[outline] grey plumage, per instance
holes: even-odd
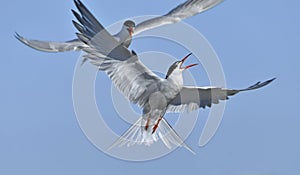
[[[53,42],[45,41],[33,40],[29,40],[16,33],[15,36],[19,41],[28,46],[34,49],[45,52],[60,52],[73,51],[77,51],[82,49],[82,47],[84,47],[83,43],[77,39],[72,40],[65,42]]]
[[[258,82],[255,84],[247,88],[243,89],[229,89],[213,87],[183,87],[179,94],[170,102],[168,109],[169,112],[182,112],[186,111],[188,112],[201,108],[211,107],[214,104],[218,104],[220,100],[228,100],[230,95],[231,96],[238,94],[236,93],[257,89],[263,87],[275,80],[275,78],[262,82]]]
[[[170,68],[165,79],[161,79],[140,62],[135,52],[131,52],[125,47],[116,41],[115,38],[104,29],[91,38],[85,32],[81,33],[88,46],[82,49],[86,52],[85,58],[89,60],[99,68],[99,70],[106,72],[114,84],[132,103],[136,103],[143,108],[143,114],[141,118],[110,147],[110,149],[117,145],[121,146],[126,144],[130,146],[134,144],[140,144],[151,145],[152,143],[161,139],[168,148],[172,148],[172,146],[183,146],[193,152],[183,141],[167,122],[166,120],[162,118],[167,111],[177,112],[190,111],[201,108],[209,107],[213,104],[217,104],[221,100],[226,100],[230,96],[237,94],[238,92],[252,90],[260,88],[272,82],[274,79],[263,82],[259,82],[249,88],[237,90],[212,87],[208,88],[202,87],[183,87],[182,82],[177,80],[182,79],[182,74],[178,72],[178,68],[181,69],[183,62],[190,54],[185,57],[182,61],[175,62]],[[148,125],[154,128],[149,133]],[[155,128],[161,120],[161,122],[157,130]],[[96,56],[99,54],[104,56]]]
[[[144,31],[165,25],[175,23],[187,18],[203,12],[217,5],[224,0],[188,0],[183,3],[179,5],[166,14],[162,16],[144,21],[137,25],[133,21],[129,20],[124,22],[123,27],[119,33],[112,36],[119,39],[119,43],[125,47],[129,47],[132,40],[132,36],[136,35]],[[73,20],[73,24],[77,30],[89,36],[93,36],[99,31],[101,31],[104,27],[94,16],[80,0],[74,0],[75,5],[79,12],[78,14],[74,9],[72,12],[81,25],[74,21]],[[15,37],[28,46],[37,50],[45,52],[56,52],[77,51],[83,48],[85,43],[81,43],[78,39],[74,39],[69,41],[63,42],[54,42],[35,40],[31,40],[18,35]],[[128,27],[134,29],[134,34],[133,32],[131,37],[129,32],[127,31]]]
[[[136,103],[143,108],[143,114],[139,121],[128,130],[116,143],[118,145],[129,142],[130,146],[132,144],[139,143],[149,145],[161,138],[167,147],[171,148],[173,146],[183,146],[192,151],[183,141],[179,136],[164,119],[160,119],[166,113],[167,104],[170,100],[161,90],[171,86],[169,80],[161,79],[141,63],[134,51],[130,52],[127,48],[122,45],[111,35],[104,29],[103,29],[94,36],[90,36],[90,32],[85,30],[78,34],[80,40],[88,45],[82,50],[86,52],[84,57],[92,62],[91,63],[97,66],[99,70],[106,72],[114,84],[132,103]],[[161,120],[162,125],[155,131],[152,130],[158,120]],[[149,130],[144,129],[149,125],[150,126]],[[179,92],[178,88],[178,92],[174,92],[173,97]],[[173,94],[169,94],[170,97]]]
[[[134,36],[144,31],[148,30],[165,25],[170,24],[176,23],[182,20],[198,14],[203,12],[213,7],[214,7],[224,1],[225,0],[188,0],[181,4],[176,7],[166,14],[165,15],[150,19],[138,24],[135,28]]]
[[[74,26],[78,30],[77,39],[63,43],[28,40],[17,34],[15,37],[25,44],[33,48],[44,51],[53,52],[57,52],[75,50],[82,50],[85,52],[84,59],[97,66],[100,71],[104,71],[110,78],[115,86],[133,103],[137,104],[143,109],[143,113],[140,119],[111,146],[127,144],[129,146],[136,144],[140,144],[151,145],[152,143],[161,139],[168,148],[182,146],[193,152],[184,142],[163,117],[167,111],[180,112],[184,110],[191,111],[200,108],[211,107],[212,104],[218,104],[220,100],[225,100],[229,97],[243,91],[247,91],[260,88],[274,81],[273,79],[263,82],[259,82],[248,88],[238,90],[213,87],[184,87],[183,82],[182,71],[196,64],[182,67],[183,62],[190,54],[186,56],[183,60],[176,62],[170,67],[165,79],[160,78],[145,66],[139,59],[137,54],[133,51],[128,50],[129,42],[124,43],[123,36],[126,40],[127,35],[123,35],[122,31],[129,29],[124,27],[118,35],[111,35],[96,19],[92,14],[79,0],[74,0],[75,4],[80,13],[72,11],[78,22],[73,21]],[[170,11],[167,15],[157,18],[151,19],[140,24],[136,28],[137,33],[159,26],[176,22],[204,11],[223,1],[221,0],[189,0]],[[125,25],[133,25],[132,22],[127,21]]]

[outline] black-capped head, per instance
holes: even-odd
[[[132,36],[134,32],[135,26],[136,26],[134,22],[130,20],[128,20],[124,22],[124,27],[126,27],[127,31],[128,31],[130,36]]]
[[[177,61],[171,65],[169,69],[165,78],[168,79],[168,78],[171,74],[176,72],[177,73],[179,72],[180,73],[187,69],[197,65],[199,64],[193,64],[183,67],[182,66],[183,64],[192,53],[189,54],[182,59],[181,61]]]

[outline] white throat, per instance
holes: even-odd
[[[183,81],[182,70],[177,69],[173,71],[169,76],[167,80],[171,81],[171,83],[172,83],[176,86],[181,89],[183,86]]]
[[[120,43],[123,43],[129,41],[127,40],[131,40],[131,37],[128,30],[127,31],[127,27],[123,25],[123,26],[120,32],[115,35],[115,36]]]

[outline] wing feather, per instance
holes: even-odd
[[[84,44],[77,39],[71,40],[72,41],[60,42],[42,41],[37,40],[33,40],[27,39],[16,33],[15,36],[19,41],[28,46],[34,49],[45,52],[58,52],[73,51],[77,51],[84,47]]]
[[[75,23],[79,33],[77,35],[80,41],[86,43],[87,47],[82,49],[87,53],[84,56],[84,60],[88,60],[99,68],[99,70],[106,72],[114,84],[131,102],[136,103],[141,106],[144,106],[150,94],[149,91],[157,91],[161,79],[153,73],[145,66],[139,60],[135,52],[131,52],[123,46],[105,29],[99,23],[88,11],[79,0],[76,0],[75,3],[81,14],[81,17],[78,13],[74,13],[79,23]]]
[[[161,26],[178,22],[182,20],[195,15],[203,12],[215,6],[224,1],[225,0],[187,0],[187,1],[179,5],[166,14],[162,16],[147,20],[139,24],[135,27],[135,30],[134,35],[136,35],[146,30],[152,29]]]
[[[112,59],[105,59],[99,67],[99,69],[106,72],[111,79],[114,84],[132,103],[136,103],[141,106],[144,106],[150,94],[149,91],[153,92],[158,90],[161,79],[158,77],[140,62],[137,56],[130,57],[130,59],[123,61]]]
[[[213,87],[183,87],[183,88],[176,98],[173,99],[169,105],[168,110],[170,112],[181,112],[186,111],[188,112],[201,108],[211,107],[212,104],[217,104],[222,100],[228,100],[230,95],[231,96],[243,91],[247,91],[257,89],[265,86],[275,80],[275,78],[263,82],[259,82],[247,88],[243,89],[236,90],[234,89],[228,89]]]
[[[23,37],[16,33],[15,37],[24,44],[34,49],[45,52],[58,52],[73,51],[77,51],[82,49],[85,45],[83,42],[77,39],[72,40],[64,42],[57,42],[47,41],[33,40],[27,39]],[[73,10],[72,11],[75,17],[81,24],[77,23],[78,22],[73,21],[73,24],[76,28],[78,30],[83,34],[81,37],[85,36],[92,37],[96,34],[104,29],[104,28],[96,19],[92,14],[84,5],[80,0],[74,0],[74,2],[76,6],[80,13],[80,14]]]

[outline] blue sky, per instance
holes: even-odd
[[[2,54],[0,73],[1,86],[0,130],[0,174],[59,174],[142,174],[181,174],[185,173],[218,175],[222,174],[239,175],[281,175],[286,174],[295,175],[300,173],[299,162],[300,153],[298,101],[300,94],[299,46],[300,16],[299,8],[300,2],[295,0],[287,1],[249,1],[227,0],[217,7],[207,12],[184,21],[193,26],[205,36],[214,48],[220,59],[225,73],[228,88],[243,88],[257,81],[277,77],[276,81],[266,88],[256,91],[240,94],[228,101],[223,120],[215,136],[205,147],[201,148],[197,145],[202,126],[209,111],[201,109],[196,126],[186,142],[197,152],[196,156],[183,149],[178,149],[169,155],[156,160],[136,163],[118,160],[101,152],[90,143],[82,132],[77,122],[73,107],[72,96],[72,83],[74,68],[80,53],[66,53],[52,54],[35,51],[19,43],[13,36],[16,31],[25,37],[49,40],[66,40],[74,38],[75,29],[70,21],[74,18],[69,10],[75,8],[72,1],[47,1],[29,0],[25,1],[2,1],[2,10],[0,11],[2,40],[1,48]],[[84,0],[84,2],[100,21],[106,26],[120,20],[135,16],[164,14],[183,0],[163,1],[141,1],[133,0],[112,2],[108,0],[95,1]],[[187,54],[186,50],[175,49],[170,46],[165,48],[156,46],[159,40],[152,40],[144,46],[138,41],[131,46],[139,53],[145,49],[160,50],[179,58]],[[199,67],[192,70],[194,76],[198,77],[198,85],[209,85],[204,71]],[[106,113],[112,118],[115,114],[108,102]],[[105,80],[107,88],[110,89],[110,81]],[[128,126],[118,126],[123,130]],[[106,76],[99,75],[100,80]]]

